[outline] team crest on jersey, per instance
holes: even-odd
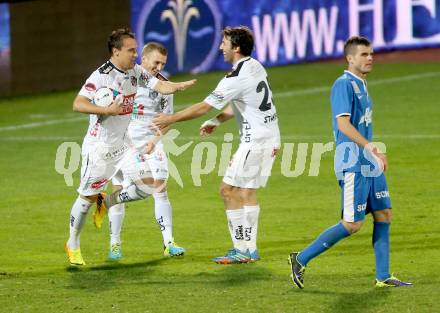
[[[132,86],[136,87],[137,83],[137,81],[136,77],[132,76],[130,78]]]
[[[148,80],[148,75],[146,73],[142,72],[140,76],[140,80],[146,83]]]
[[[162,112],[165,108],[166,107],[167,107],[168,100],[165,98],[161,98],[160,103],[160,108]]]
[[[190,72],[195,73],[207,71],[216,59],[221,38],[221,16],[220,11],[215,0],[201,0],[197,1],[185,0],[179,0],[161,1],[157,0],[141,1],[139,0],[134,2],[133,6],[136,11],[140,12],[138,18],[134,17],[133,20],[138,21],[134,27],[136,31],[139,49],[143,47],[146,42],[155,41],[162,43],[168,50],[168,68],[172,72]],[[198,49],[188,49],[192,46],[197,46]],[[189,53],[192,57],[188,58]]]

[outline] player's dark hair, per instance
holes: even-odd
[[[351,36],[353,37],[348,38],[344,45],[344,55],[346,56],[350,54],[354,54],[356,50],[354,49],[361,45],[369,47],[371,44],[371,43],[366,37],[358,36]]]
[[[254,47],[254,39],[251,31],[248,27],[244,26],[240,26],[236,27],[226,27],[223,31],[223,35],[231,41],[232,47],[240,47],[240,53],[244,56],[250,56]]]
[[[157,51],[161,54],[165,56],[167,56],[168,51],[167,50],[163,44],[156,42],[148,42],[143,48],[142,52],[142,56],[144,56],[148,54],[153,51]]]
[[[135,39],[135,34],[128,28],[122,28],[115,30],[109,35],[107,44],[109,52],[112,56],[113,48],[115,48],[119,50],[121,49],[123,44],[123,40],[126,38],[130,38]]]

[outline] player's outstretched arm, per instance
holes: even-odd
[[[73,111],[75,112],[91,114],[106,115],[116,115],[121,114],[123,110],[121,106],[117,103],[116,99],[111,105],[107,107],[103,107],[97,106],[92,104],[88,98],[80,95],[79,95],[74,99],[73,106]]]
[[[209,120],[205,121],[201,126],[199,130],[200,130],[200,135],[204,137],[209,135],[213,133],[218,126],[222,123],[234,117],[234,113],[230,104],[225,109],[214,117]]]
[[[192,80],[175,83],[174,82],[159,80],[159,81],[155,86],[153,89],[158,92],[162,94],[172,94],[178,91],[182,91],[195,84],[196,80],[194,79]]]
[[[337,117],[338,129],[348,137],[354,142],[360,146],[363,147],[371,152],[381,166],[383,171],[387,170],[388,166],[388,162],[386,156],[376,147],[371,143],[363,136],[359,133],[357,129],[351,124],[349,115],[346,115]]]
[[[189,120],[197,118],[205,114],[211,110],[212,106],[204,102],[200,102],[202,103],[195,104],[183,110],[170,115],[162,113],[157,114],[153,119],[151,128],[156,129],[161,131],[168,126],[172,124],[177,122]]]

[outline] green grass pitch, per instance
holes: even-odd
[[[95,230],[90,217],[83,231],[81,247],[87,266],[80,268],[69,268],[63,247],[68,235],[69,214],[79,180],[79,170],[74,173],[73,187],[66,186],[63,176],[54,171],[57,146],[66,141],[81,143],[88,123],[84,115],[72,113],[71,104],[77,91],[0,99],[0,312],[363,312],[440,312],[438,297],[440,285],[440,195],[440,109],[439,104],[440,64],[377,64],[368,78],[370,94],[374,102],[374,131],[376,140],[386,143],[390,167],[387,175],[394,211],[391,233],[391,270],[399,277],[414,282],[414,288],[378,290],[374,288],[374,256],[371,244],[372,223],[369,215],[362,230],[310,263],[306,273],[304,290],[293,290],[289,276],[287,253],[303,248],[323,230],[339,220],[340,192],[333,171],[333,153],[323,154],[318,176],[309,176],[311,144],[332,142],[329,94],[333,80],[343,72],[344,64],[317,64],[270,68],[269,75],[278,112],[283,143],[295,143],[293,161],[296,157],[297,143],[309,143],[304,173],[297,177],[287,177],[281,173],[282,150],[277,160],[267,188],[259,191],[261,210],[259,229],[260,262],[233,266],[216,265],[209,259],[224,253],[231,245],[222,202],[217,192],[221,178],[217,174],[219,156],[214,172],[201,176],[201,187],[194,186],[190,170],[194,146],[199,143],[198,128],[203,119],[174,125],[182,133],[175,142],[180,146],[193,139],[192,147],[173,159],[185,184],[182,189],[172,178],[169,183],[169,193],[174,211],[174,234],[176,241],[188,250],[182,259],[163,259],[161,235],[154,220],[153,199],[128,204],[123,233],[124,259],[118,264],[107,263],[108,241],[107,223],[100,231]],[[178,108],[200,101],[214,88],[223,73],[199,75],[197,87],[176,95],[175,102]],[[234,148],[237,144],[237,130],[234,121],[219,127],[213,141],[220,151],[224,132],[234,132]]]

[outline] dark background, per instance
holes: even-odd
[[[110,30],[130,26],[130,0],[40,0],[38,1],[29,1],[9,2],[10,17],[11,53],[10,67],[11,71],[11,81],[9,89],[0,91],[0,96],[10,95],[27,94],[35,92],[62,90],[78,88],[91,73],[95,69],[109,57],[107,50],[107,38]]]

